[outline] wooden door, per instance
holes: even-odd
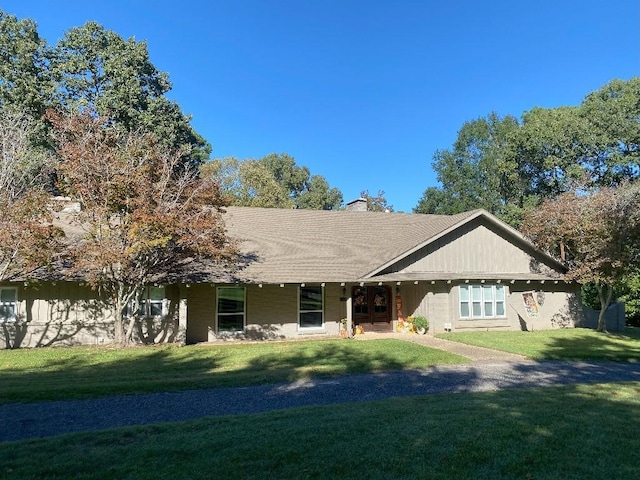
[[[352,317],[355,324],[391,323],[391,288],[384,286],[358,286],[352,288],[352,302],[353,306]]]

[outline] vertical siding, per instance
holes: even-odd
[[[4,323],[0,329],[0,348],[37,347],[57,345],[72,345],[109,343],[113,341],[113,322],[109,310],[105,309],[96,292],[89,287],[72,282],[57,282],[25,285],[10,285],[18,287],[18,309],[19,321],[15,323]]]
[[[530,255],[498,233],[477,222],[471,223],[437,240],[431,244],[402,260],[390,270],[402,272],[502,272],[506,273],[521,272],[529,272],[538,267],[539,262]]]

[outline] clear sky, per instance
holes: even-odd
[[[640,0],[448,0],[180,0],[112,0],[97,2],[82,0],[5,0],[1,8],[7,13],[36,21],[40,35],[52,46],[69,29],[93,20],[125,37],[147,42],[152,64],[169,75],[174,87],[168,96],[179,103],[185,113],[192,115],[194,128],[213,145],[212,157],[259,158],[268,154],[285,152],[342,191],[346,202],[355,198],[365,189],[374,195],[380,189],[396,210],[411,212],[426,188],[438,184],[430,163],[436,150],[450,148],[462,123],[494,112],[519,116],[532,108],[577,105],[589,93],[615,78],[626,79],[640,75]]]

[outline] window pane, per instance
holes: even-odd
[[[461,302],[465,302],[469,300],[469,294],[468,287],[466,286],[461,286],[459,287],[460,291],[460,300]]]
[[[149,302],[149,315],[152,316],[162,316],[163,312],[163,302],[162,300],[158,301],[154,300]]]
[[[484,305],[484,316],[489,317],[493,316],[493,302],[485,302]]]
[[[322,310],[323,306],[322,299],[322,287],[300,287],[300,311],[318,310]]]
[[[480,302],[482,298],[482,292],[481,287],[477,285],[473,285],[472,287],[471,285],[472,296],[472,300],[475,302]]]
[[[244,314],[238,314],[232,315],[227,314],[223,315],[218,315],[218,331],[223,332],[233,332],[242,331],[244,327]]]
[[[483,298],[485,302],[492,301],[493,299],[493,286],[486,286],[486,285],[482,287],[483,293]]]
[[[505,291],[504,286],[500,285],[498,285],[495,287],[496,293],[496,300],[500,301],[504,300],[505,296]]]
[[[499,316],[504,316],[505,314],[504,302],[500,301],[496,302],[496,315]]]
[[[473,302],[473,317],[482,317],[481,304],[480,302]]]
[[[8,288],[4,289],[0,289],[0,302],[3,303],[15,303],[16,301],[16,289],[12,288]]]
[[[469,304],[465,302],[466,303],[461,303],[460,308],[461,306],[461,317],[466,318],[470,317],[469,316]]]
[[[218,288],[218,303],[217,309],[218,313],[235,313],[244,312],[244,288],[241,287],[237,288]]]
[[[300,328],[308,328],[313,327],[317,328],[322,327],[322,312],[304,312],[300,314]]]
[[[162,287],[149,287],[148,292],[148,297],[150,300],[161,301],[165,298],[164,288]]]

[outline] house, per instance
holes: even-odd
[[[574,325],[582,319],[578,284],[563,281],[564,265],[534,247],[520,233],[482,209],[451,216],[373,212],[359,210],[327,211],[229,207],[224,216],[229,235],[239,241],[241,255],[238,269],[225,270],[194,262],[176,269],[145,291],[144,314],[137,324],[137,339],[146,342],[173,341],[191,343],[220,341],[232,338],[266,339],[311,336],[338,336],[342,322],[362,327],[366,331],[393,331],[410,315],[424,315],[430,320],[430,333],[470,330],[535,330]],[[112,320],[94,290],[81,281],[71,281],[61,276],[48,280],[5,283],[0,285],[0,346],[5,347],[109,343],[113,338]]]

